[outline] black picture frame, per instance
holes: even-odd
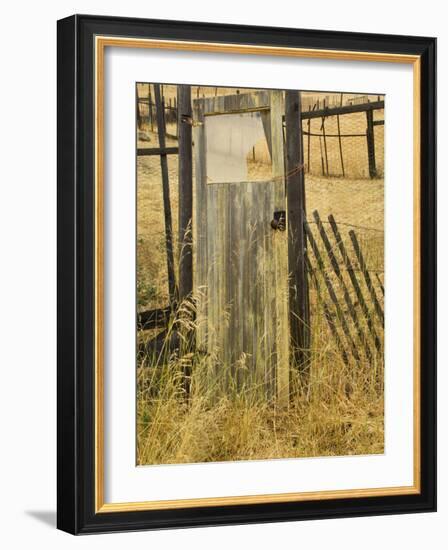
[[[58,385],[57,416],[58,420],[57,523],[59,529],[75,534],[150,529],[271,522],[436,511],[436,42],[435,38],[261,27],[79,15],[58,21],[58,272]],[[95,203],[94,188],[94,40],[97,35],[272,46],[365,52],[378,52],[419,56],[421,63],[421,136],[420,212],[421,222],[421,321],[421,411],[420,424],[421,490],[419,494],[222,506],[95,513],[95,445],[94,422],[95,409],[94,348],[94,258]]]

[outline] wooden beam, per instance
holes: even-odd
[[[137,156],[156,156],[161,155],[178,154],[180,148],[176,147],[165,147],[164,149],[155,147],[156,148],[138,148],[137,151]]]
[[[368,160],[369,174],[370,178],[375,178],[377,175],[375,154],[374,133],[373,115],[373,111],[366,111],[366,116],[367,126],[366,133],[368,156]]]
[[[275,382],[278,407],[285,407],[289,406],[290,370],[290,340],[287,328],[289,323],[288,302],[288,273],[287,260],[288,250],[287,235],[281,231],[274,231],[272,238],[272,258],[275,281],[275,311],[276,321],[274,325],[276,348],[276,373]],[[269,93],[270,101],[271,136],[272,152],[271,156],[272,162],[272,175],[274,180],[273,199],[274,212],[286,212],[286,206],[285,185],[284,181],[285,173],[285,165],[283,141],[283,127],[284,101],[283,92],[272,89]],[[265,380],[269,380],[271,373],[265,371]],[[271,389],[267,388],[269,394]]]
[[[151,96],[151,84],[148,84],[148,113],[151,127],[151,131],[155,130],[154,129],[154,125],[153,108]]]
[[[143,117],[142,117],[140,109],[140,104],[138,94],[138,89],[137,84],[135,89],[136,99],[136,110],[137,124],[137,128],[140,130],[142,126]]]
[[[309,174],[311,171],[311,144],[310,140],[311,136],[311,118],[309,118],[307,124],[308,131],[307,134],[307,170]],[[311,110],[311,106],[309,106],[309,111]],[[301,119],[302,121],[302,117],[301,115]]]
[[[179,192],[178,220],[179,234],[179,299],[182,300],[186,298],[191,294],[193,287],[192,246],[192,225],[193,203],[192,180],[192,127],[191,86],[187,85],[180,85],[178,88],[178,125],[179,145],[178,170]]]
[[[323,152],[322,145],[322,137],[320,134],[319,136],[320,155],[321,159],[321,166],[322,176],[326,175],[325,174],[325,168]]]
[[[341,137],[340,122],[340,115],[337,115],[337,119],[338,139],[340,158],[341,168],[342,172],[342,176],[345,177],[345,170],[343,156],[342,141]]]
[[[289,300],[290,329],[294,363],[302,375],[307,375],[309,371],[308,353],[309,345],[309,335],[308,286],[305,261],[306,239],[304,231],[305,213],[305,188],[303,158],[303,142],[301,132],[302,123],[301,119],[300,94],[296,91],[285,91],[286,153],[286,184],[287,206],[288,240]]]
[[[177,291],[176,287],[174,266],[172,220],[170,199],[169,180],[167,159],[167,155],[163,153],[160,156],[162,179],[162,183],[164,210],[165,233],[167,260],[168,288],[169,292],[170,304],[172,307],[177,301]],[[166,149],[164,112],[160,88],[160,84],[154,84],[157,124],[159,144],[161,149]]]
[[[159,328],[163,328],[167,326],[171,312],[171,307],[165,307],[167,308],[162,308],[144,311],[137,314],[137,323],[141,329],[145,330],[150,329]]]
[[[348,105],[329,108],[318,109],[313,111],[306,111],[302,112],[302,120],[306,120],[310,118],[319,118],[331,116],[357,113],[371,111],[379,109],[384,109],[384,101],[378,101],[357,105]]]
[[[325,124],[325,117],[322,117],[322,121],[321,128],[323,140],[324,148],[325,168],[326,177],[327,176],[329,176],[328,152],[327,145],[326,137]]]

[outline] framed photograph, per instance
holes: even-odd
[[[428,38],[74,15],[58,22],[58,527],[72,534],[435,511],[436,505],[436,375],[435,39]]]

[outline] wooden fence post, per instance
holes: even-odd
[[[308,134],[307,139],[307,159],[308,173],[311,173],[311,118],[308,118],[307,125]],[[309,105],[308,110],[311,111],[311,105]]]
[[[374,178],[377,176],[376,165],[375,153],[374,136],[373,111],[371,109],[366,111],[367,129],[366,128],[367,148],[368,154],[369,174],[370,178]]]
[[[322,146],[322,137],[323,136],[319,135],[320,154],[321,160],[321,164],[322,176],[326,175],[325,174],[325,170],[323,153]]]
[[[340,121],[340,116],[341,115],[337,114],[337,119],[338,139],[339,145],[340,159],[342,174],[343,177],[345,177],[345,170],[343,157],[342,142],[341,136]],[[343,98],[343,93],[341,93],[340,98],[340,105],[342,108]]]
[[[174,99],[174,113],[176,121],[176,128],[175,135],[178,140],[179,136],[179,118],[178,101],[176,97]],[[191,96],[191,91],[190,94]]]
[[[322,117],[322,123],[321,128],[323,139],[324,146],[325,162],[325,168],[326,176],[329,176],[328,152],[327,145],[326,135],[325,124],[325,117]],[[324,102],[324,109],[325,107],[325,100]]]
[[[192,216],[193,204],[192,181],[192,126],[191,87],[188,85],[180,85],[178,88],[178,101],[177,105],[178,117],[177,125],[178,129],[179,151],[178,161],[179,197],[178,210],[179,226],[179,296],[180,302],[191,294],[193,286],[192,247]]]
[[[309,305],[308,286],[305,261],[306,239],[304,230],[305,214],[305,190],[303,156],[303,148],[300,93],[296,91],[285,91],[286,154],[286,189],[288,210],[287,214],[288,232],[288,269],[290,276],[289,287],[290,323],[291,339],[294,361],[302,374],[307,374],[309,369],[308,353],[309,345]]]
[[[151,84],[149,84],[148,87],[148,110],[149,118],[151,129],[152,132],[154,129],[153,112],[152,105],[151,88]]]
[[[164,106],[161,97],[160,84],[154,84],[158,136],[160,149],[162,150],[160,155],[162,179],[163,200],[164,206],[165,233],[167,260],[168,287],[169,291],[170,304],[173,308],[177,301],[177,294],[175,278],[174,263],[172,229],[172,220],[170,198],[168,169],[166,149],[164,113]]]
[[[289,406],[290,390],[290,340],[287,328],[289,323],[288,300],[288,269],[287,265],[288,249],[288,237],[277,230],[272,237],[272,271],[276,287],[274,304],[276,321],[274,330],[276,357],[275,388],[278,407],[285,407]],[[271,90],[269,94],[271,141],[272,176],[275,181],[272,194],[274,211],[286,211],[285,179],[285,159],[283,143],[283,117],[285,110],[284,95],[282,91]],[[267,382],[270,377],[270,372],[266,372]],[[270,393],[270,381],[266,385]]]
[[[137,126],[138,130],[141,130],[142,126],[142,118],[140,108],[139,95],[138,91],[138,87],[137,84],[135,89],[136,91],[136,96],[135,94],[136,100],[136,110],[137,122]]]

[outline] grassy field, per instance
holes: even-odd
[[[209,363],[186,338],[180,342],[181,354],[172,354],[167,346],[158,354],[139,354],[137,373],[137,458],[138,464],[154,464],[383,453],[384,446],[383,353],[376,353],[369,359],[360,351],[360,362],[345,364],[331,335],[315,288],[311,285],[312,337],[310,349],[310,378],[306,390],[293,377],[294,396],[288,409],[278,408],[275,403],[260,398],[256,388],[228,388],[224,394],[209,385]],[[326,177],[310,174],[306,178],[306,201],[309,221],[313,211],[318,210],[322,221],[331,213],[338,223],[348,246],[348,230],[355,226],[369,269],[383,277],[384,265],[384,179]],[[138,217],[137,236],[137,272],[138,310],[166,307],[168,300],[160,162],[158,157],[140,157],[137,162]],[[174,232],[177,236],[177,156],[171,154],[168,159]],[[188,302],[179,316],[181,320],[172,320],[167,332],[172,332],[182,324],[181,336],[187,334],[193,319],[194,306]],[[157,135],[147,130],[145,137],[151,141],[138,142],[139,147],[158,146]],[[140,344],[154,337],[154,331],[140,331],[138,337]],[[348,168],[352,156],[357,163],[356,153],[346,160]],[[188,400],[185,391],[186,382],[190,388]],[[376,327],[382,338],[381,326],[377,322]]]

